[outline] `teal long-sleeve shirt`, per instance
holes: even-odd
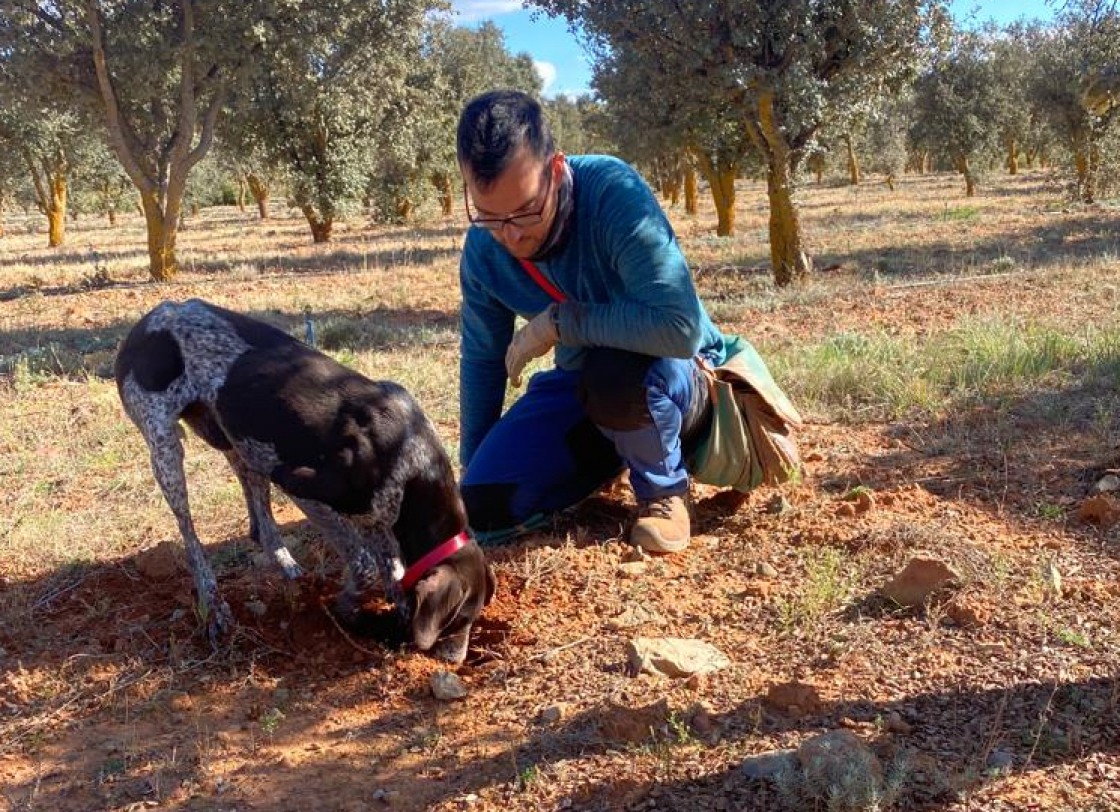
[[[659,357],[689,358],[701,353],[716,366],[725,360],[725,342],[697,295],[689,269],[669,223],[652,192],[634,168],[611,156],[569,156],[575,195],[572,230],[562,247],[536,266],[567,299],[559,307],[559,341],[555,353],[556,366],[569,371],[580,368],[587,347],[612,347]],[[554,301],[486,229],[470,227],[461,258],[460,462],[465,466],[501,413],[507,379],[504,360],[518,314],[529,320]]]

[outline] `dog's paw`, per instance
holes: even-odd
[[[294,581],[300,579],[305,573],[304,569],[297,563],[287,548],[281,547],[273,552],[274,561],[277,565],[286,579],[290,581]]]

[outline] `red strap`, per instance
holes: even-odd
[[[442,543],[425,555],[406,570],[400,582],[402,592],[408,592],[423,575],[447,558],[459,550],[467,546],[469,538],[465,530]]]
[[[524,259],[519,259],[521,265],[529,275],[552,299],[558,302],[562,302],[566,301],[566,296],[547,280],[536,266],[531,261]]]

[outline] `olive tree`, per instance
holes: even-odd
[[[326,0],[302,5],[300,15],[286,14],[273,23],[273,46],[260,56],[259,67],[245,98],[236,105],[240,140],[258,145],[269,163],[284,168],[291,201],[305,215],[315,243],[329,241],[334,223],[362,198],[370,165],[401,121],[391,114],[411,93],[406,82],[419,58],[420,32],[425,15],[439,7],[439,0]]]
[[[146,220],[150,273],[154,280],[172,279],[178,270],[175,247],[179,216],[190,170],[206,155],[231,88],[245,76],[265,40],[268,21],[281,11],[290,15],[300,3],[263,0],[56,0],[47,4],[36,0],[0,0],[0,51],[15,67],[16,80],[25,86],[42,87],[91,111],[104,129],[109,146],[138,191]]]
[[[844,109],[864,104],[884,87],[906,78],[922,56],[922,41],[939,6],[934,0],[789,0],[785,2],[718,2],[714,0],[640,0],[532,0],[532,4],[582,27],[597,64],[628,52],[647,62],[659,88],[679,99],[684,116],[711,108],[737,110],[751,144],[765,163],[770,210],[770,248],[775,282],[785,285],[810,273],[795,195],[796,169],[823,123]]]
[[[997,82],[996,62],[985,38],[975,33],[961,33],[953,46],[919,77],[915,87],[915,118],[912,124],[911,137],[915,144],[948,156],[953,167],[964,176],[967,197],[975,194],[980,162],[998,149],[1001,130],[998,114],[1002,89]]]

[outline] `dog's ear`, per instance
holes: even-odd
[[[456,616],[466,597],[457,573],[450,567],[441,565],[434,568],[419,581],[415,588],[415,608],[413,613],[412,626],[413,641],[419,650],[426,651],[434,645],[447,623]]]

